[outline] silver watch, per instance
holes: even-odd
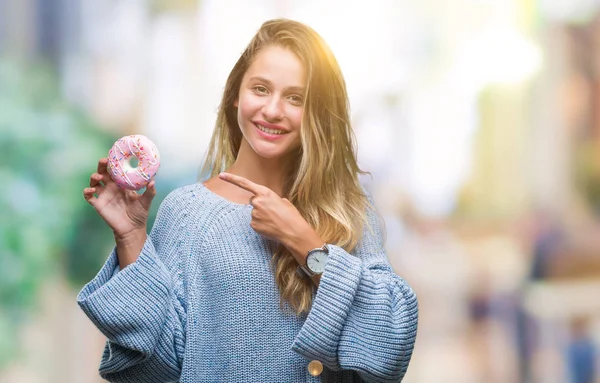
[[[307,275],[311,277],[322,274],[325,269],[329,254],[329,250],[326,243],[322,247],[313,249],[308,252],[306,260],[306,265],[300,265],[299,268]]]

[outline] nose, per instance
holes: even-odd
[[[275,96],[268,98],[268,99],[263,107],[262,111],[264,116],[266,120],[270,121],[274,121],[281,120],[284,116],[284,111],[281,98]]]

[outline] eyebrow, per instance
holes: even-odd
[[[249,79],[249,81],[255,81],[264,83],[267,85],[272,86],[273,84],[271,81],[263,77],[259,76],[254,76]],[[304,87],[298,86],[292,86],[287,88],[286,87],[286,91],[291,91],[301,93],[305,92],[304,91]]]

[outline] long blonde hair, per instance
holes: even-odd
[[[346,86],[339,66],[329,47],[313,29],[301,23],[284,19],[277,19],[264,22],[233,68],[227,80],[202,174],[212,177],[231,166],[236,159],[242,139],[242,134],[237,121],[237,110],[234,106],[244,75],[258,52],[266,46],[274,45],[289,49],[302,61],[307,74],[301,130],[301,144],[296,162],[297,166],[290,171],[284,194],[326,243],[337,245],[350,252],[357,244],[361,237],[366,219],[365,212],[369,202],[360,185],[357,175],[365,173],[357,165],[355,139],[351,126]],[[273,259],[276,282],[279,288],[282,304],[287,302],[293,311],[299,314],[308,312],[311,308],[314,285],[308,278],[299,276],[296,272],[298,263],[287,249],[282,244],[275,252]]]

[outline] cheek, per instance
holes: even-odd
[[[294,108],[294,109],[288,112],[288,117],[293,124],[298,128],[300,127],[302,120],[303,110],[300,108]]]
[[[243,102],[243,99],[242,101],[238,103],[237,112],[238,124],[242,127],[244,126],[244,122],[250,117],[250,113],[249,109],[248,104]]]
[[[237,110],[238,120],[243,119],[247,119],[253,117],[260,108],[260,106],[250,98],[241,98],[238,103]]]

